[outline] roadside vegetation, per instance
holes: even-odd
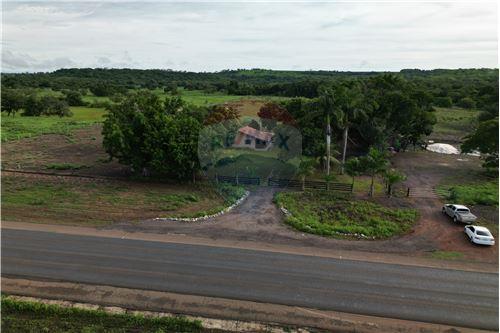
[[[338,238],[359,238],[363,237],[381,239],[403,234],[409,231],[418,217],[418,213],[413,209],[390,208],[368,200],[359,200],[341,195],[318,191],[307,192],[282,192],[277,194],[275,198],[277,204],[290,212],[290,216],[286,217],[286,223],[300,231]]]
[[[204,332],[201,322],[189,320],[183,317],[146,317],[139,315],[127,314],[111,314],[101,310],[91,310],[27,301],[16,300],[3,295],[1,303],[2,313],[2,331],[7,332],[25,332],[36,333],[41,332],[62,333],[77,332],[88,333],[95,332],[118,333],[130,332],[145,333],[188,332]]]
[[[464,258],[464,254],[460,252],[452,251],[442,251],[438,250],[430,253],[430,257],[435,259],[448,260],[459,260]]]
[[[103,225],[120,221],[135,221],[158,217],[179,216],[185,217],[205,215],[209,212],[218,211],[235,202],[243,194],[242,189],[229,186],[224,187],[219,194],[213,186],[185,184],[166,184],[151,182],[85,180],[71,179],[61,179],[49,176],[31,178],[19,176],[14,177],[3,175],[2,180],[2,219],[6,221],[18,221],[38,223],[72,224],[79,225]]]

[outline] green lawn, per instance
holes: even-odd
[[[37,302],[22,301],[13,299],[2,295],[1,307],[2,313],[1,319],[2,323],[1,327],[3,332],[22,332],[37,333],[41,332],[60,333],[92,333],[96,332],[117,333],[135,332],[140,333],[193,332],[204,332],[201,322],[189,320],[183,317],[147,317],[129,314],[111,314],[101,310],[91,310],[68,307],[64,307],[57,305],[49,305]]]
[[[479,113],[479,110],[470,110],[458,108],[438,108],[436,110],[437,123],[435,124],[433,132],[429,137],[435,140],[444,139],[452,139],[461,140],[466,135],[472,131],[476,123],[476,119]]]
[[[35,137],[44,134],[56,134],[69,135],[72,130],[91,125],[102,121],[106,110],[101,108],[71,107],[73,116],[69,117],[48,116],[32,117],[24,117],[20,115],[12,116],[2,115],[1,134],[2,142],[30,137]]]
[[[339,238],[357,238],[354,234],[362,234],[371,238],[386,238],[408,232],[418,217],[416,210],[388,208],[366,200],[358,200],[337,194],[320,191],[305,192],[282,192],[277,194],[275,199],[278,205],[287,209],[292,214],[286,218],[286,223],[303,232]]]

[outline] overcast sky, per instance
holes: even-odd
[[[155,68],[196,71],[216,71],[224,69],[255,68],[302,70],[317,69],[362,71],[369,70],[399,70],[403,68],[419,68],[423,69],[446,68],[498,67],[497,5],[495,0],[483,2],[474,1],[466,2],[417,3],[371,2],[306,2],[239,3],[233,2],[112,2],[108,1],[76,2],[3,2],[2,70],[6,72],[50,71],[63,67],[102,67]]]

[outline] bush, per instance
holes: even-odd
[[[63,92],[65,96],[65,99],[68,105],[71,106],[84,106],[87,104],[83,101],[81,93],[77,91],[67,90],[63,91]]]
[[[476,107],[476,103],[475,102],[472,98],[468,97],[463,97],[465,98],[460,99],[458,103],[458,107],[459,106],[466,109],[472,109]]]
[[[437,97],[434,99],[434,103],[436,106],[443,107],[448,107],[446,108],[452,107],[452,99],[449,97]]]
[[[85,168],[89,168],[87,167],[89,166],[76,164],[68,163],[52,163],[52,164],[45,165],[47,169],[58,170],[77,170]]]
[[[449,189],[450,193],[448,198],[453,201],[461,204],[472,205],[477,205],[498,206],[498,200],[499,194],[497,181],[492,181],[494,182],[489,182],[476,184],[460,185],[454,186]]]

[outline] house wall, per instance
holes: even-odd
[[[235,147],[241,147],[255,149],[255,138],[242,133],[238,133],[235,139],[235,143],[232,145]],[[245,143],[247,139],[250,139],[250,144],[247,144]]]
[[[266,151],[272,148],[272,141],[268,142],[267,143],[265,148],[256,148],[256,138],[242,133],[238,133],[234,141],[233,147],[240,148],[248,148],[256,150],[262,150]],[[245,142],[246,138],[250,140],[250,144],[246,144]]]

